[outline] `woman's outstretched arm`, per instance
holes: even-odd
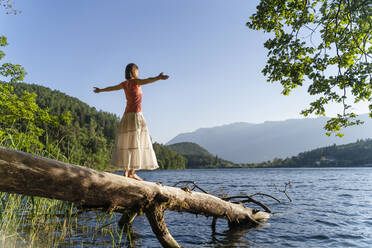
[[[93,91],[96,93],[104,92],[113,91],[119,90],[123,89],[121,82],[120,84],[114,86],[110,86],[102,89],[96,87],[92,87],[95,89]]]
[[[147,84],[152,83],[159,80],[165,80],[169,78],[169,76],[167,75],[163,75],[163,73],[160,73],[157,77],[153,77],[145,79],[138,79],[137,78],[136,83],[140,85],[144,85]]]

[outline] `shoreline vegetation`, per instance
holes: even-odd
[[[310,151],[304,152],[292,157],[283,159],[279,158],[275,158],[274,160],[260,163],[241,164],[243,165],[240,167],[257,168],[315,168],[338,167],[372,167],[372,139],[362,139],[352,143],[341,145],[335,145],[315,149]]]
[[[335,145],[324,147],[301,153],[296,156],[289,157],[284,159],[276,158],[272,160],[259,163],[234,163],[230,161],[224,160],[212,155],[205,149],[195,143],[187,142],[176,143],[168,147],[183,155],[186,158],[187,164],[186,168],[259,168],[314,168],[337,167],[372,167],[372,139],[362,139],[355,142],[344,145]],[[204,164],[208,164],[208,166],[204,166]]]
[[[88,217],[89,213],[82,212],[76,204],[64,201],[40,197],[36,197],[0,192],[0,215],[1,219],[0,226],[0,247],[52,247],[82,245],[92,239],[99,238],[106,247],[113,246],[111,247],[127,245],[132,242],[129,234],[119,227],[113,219],[116,217],[116,213],[112,213],[97,211],[93,212],[94,217]],[[90,219],[90,221],[81,221],[81,218]],[[76,239],[77,234],[79,238]]]

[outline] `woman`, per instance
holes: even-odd
[[[146,124],[146,123],[142,114],[142,91],[141,86],[147,84],[160,80],[165,80],[170,77],[161,73],[157,77],[153,77],[145,79],[139,79],[138,67],[135,63],[131,63],[126,66],[125,73],[126,80],[117,85],[108,87],[101,89],[94,86],[94,92],[96,93],[120,90],[124,89],[127,101],[125,111],[120,123],[117,134],[112,159],[110,163],[120,168],[124,168],[124,176],[136,179],[141,181],[142,180],[135,172],[135,170],[143,169],[148,170],[156,169],[159,167],[156,158]]]

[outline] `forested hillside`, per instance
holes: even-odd
[[[344,145],[334,145],[316,149],[309,151],[300,153],[296,156],[290,157],[292,158],[280,159],[278,158],[271,161],[261,163],[249,164],[246,166],[251,167],[331,167],[335,166],[344,167],[367,166],[372,166],[372,139],[366,139],[364,140],[358,140],[357,142],[351,143]]]
[[[215,156],[208,152],[207,150],[195,143],[189,142],[182,142],[178,143],[167,146],[174,151],[180,154],[186,158],[186,168],[216,168],[233,167],[234,163],[222,159],[217,156]]]
[[[166,146],[158,143],[154,143],[153,146],[154,150],[156,154],[158,163],[160,168],[165,169],[185,169],[186,167],[186,160],[183,156],[172,150]]]
[[[180,154],[185,155],[199,156],[206,157],[214,157],[211,153],[199,145],[195,143],[189,142],[180,142],[182,143],[178,143],[167,146],[174,151]]]
[[[114,141],[116,126],[120,120],[116,115],[103,111],[99,111],[76,98],[68,95],[57,90],[52,90],[49,88],[35,84],[17,83],[10,84],[18,95],[23,91],[33,92],[36,93],[36,102],[42,109],[48,108],[50,113],[58,116],[67,111],[70,111],[74,123],[78,123],[79,127],[87,127],[91,125],[95,126],[94,123],[98,124],[95,131],[101,131],[103,135],[111,141]]]
[[[67,95],[61,92],[38,85],[34,84],[18,83],[9,84],[0,83],[5,86],[9,85],[13,87],[13,92],[8,92],[9,95],[14,94],[14,97],[18,96],[21,104],[25,95],[29,96],[29,101],[37,104],[39,108],[48,112],[56,125],[52,125],[51,122],[45,122],[39,121],[40,134],[38,138],[46,150],[53,152],[48,152],[49,155],[54,154],[53,158],[97,169],[106,170],[122,169],[112,167],[108,164],[110,160],[115,138],[116,128],[120,120],[116,115],[102,111],[98,111],[76,98]],[[175,153],[165,146],[157,143],[155,151],[159,162],[160,169],[185,169],[185,159],[181,156]],[[11,139],[6,142],[2,142],[2,145],[11,144]],[[27,123],[20,123],[20,127],[27,125]],[[35,96],[29,94],[28,92],[36,93]],[[4,125],[3,129],[6,131],[8,127]],[[15,105],[10,101],[8,105]],[[18,118],[21,122],[23,118]],[[13,106],[9,106],[9,110]]]
[[[34,84],[16,83],[12,85],[16,94],[21,95],[23,91],[32,92],[36,93],[36,103],[43,109],[48,109],[51,115],[59,116],[63,114],[71,119],[70,122],[48,130],[41,138],[43,143],[58,142],[58,147],[63,155],[70,161],[84,166],[101,169],[105,169],[110,159],[112,147],[114,143],[116,127],[120,119],[113,114],[97,110],[84,103],[76,98],[67,95],[61,92]]]

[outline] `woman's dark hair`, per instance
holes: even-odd
[[[132,78],[134,74],[134,70],[139,68],[138,67],[136,64],[132,63],[131,63],[127,65],[125,71],[125,78],[128,80]]]

